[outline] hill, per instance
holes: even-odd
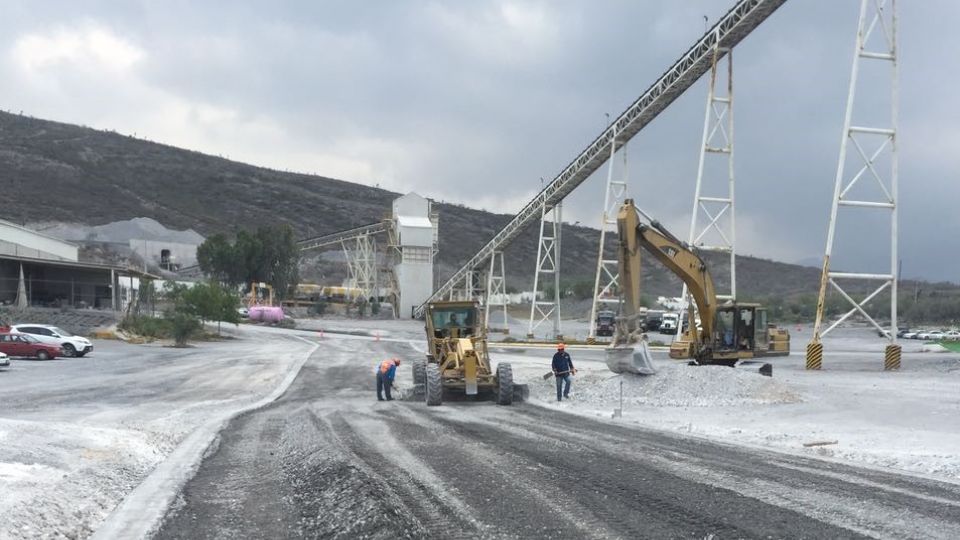
[[[300,237],[320,235],[379,220],[389,211],[391,201],[400,194],[381,189],[330,178],[267,169],[101,130],[0,112],[0,185],[7,196],[0,217],[17,222],[54,221],[98,225],[137,218],[151,218],[172,229],[192,229],[205,236],[218,232],[231,232],[265,222],[288,222]],[[449,275],[511,219],[510,215],[490,213],[440,201],[434,205],[440,216],[440,251],[437,269],[440,279]],[[785,296],[816,292],[819,269],[743,256],[738,259],[738,281],[743,297]],[[592,281],[595,268],[598,230],[567,225],[563,232],[563,274],[565,283]],[[537,232],[533,226],[507,249],[508,285],[517,289],[529,288],[535,264]],[[676,295],[681,287],[677,279],[656,267],[645,276],[645,291],[652,295]],[[715,278],[723,289],[728,279],[721,260],[715,259]]]

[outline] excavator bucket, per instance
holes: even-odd
[[[652,363],[652,358],[648,347],[646,341],[640,341],[639,343],[627,346],[613,346],[605,349],[605,359],[608,369],[616,373],[629,373],[639,375],[652,375],[657,372]]]

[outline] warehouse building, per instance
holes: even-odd
[[[31,307],[64,307],[121,310],[133,297],[134,279],[143,276],[142,272],[120,266],[79,261],[78,246],[11,222],[0,220],[0,304],[22,308]]]

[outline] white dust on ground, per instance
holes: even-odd
[[[651,377],[621,376],[606,372],[588,371],[582,370],[574,379],[573,392],[577,406],[610,409],[618,407],[622,383],[624,405],[644,405],[660,407],[709,407],[756,404],[795,403],[801,401],[801,395],[776,379],[761,376],[756,373],[719,366],[703,366],[695,370],[685,365],[661,365],[657,374]],[[557,398],[554,378],[546,380],[541,378],[531,383],[531,395],[545,401]]]
[[[105,429],[69,423],[49,423],[25,422],[3,419],[0,423],[0,447],[18,450],[17,461],[0,462],[0,483],[3,487],[3,496],[0,500],[0,514],[5,515],[0,534],[2,538],[22,538],[85,537],[92,533],[94,526],[105,518],[111,508],[163,459],[172,446],[158,448],[145,433],[124,429]]]
[[[174,354],[168,349],[146,346],[127,346],[99,343],[100,348],[84,369],[66,364],[35,365],[28,362],[18,365],[18,380],[42,399],[32,405],[6,410],[0,422],[0,538],[83,538],[89,536],[124,497],[176,448],[185,437],[213,416],[253,403],[274,389],[309,346],[298,341],[261,339],[257,328],[246,328],[235,331],[248,339],[204,344],[198,349],[186,349],[177,362],[150,364],[157,354]],[[135,396],[125,404],[105,394],[102,402],[88,401],[85,396],[94,391],[109,393],[110,384],[125,385],[123,393]],[[64,374],[47,372],[58,368],[72,376],[64,380]],[[133,354],[128,362],[114,363]]]
[[[955,354],[905,354],[902,371],[896,373],[882,372],[882,353],[846,353],[833,357],[823,372],[804,371],[802,355],[773,359],[774,377],[759,376],[755,368],[695,367],[655,357],[658,374],[647,377],[623,376],[623,418],[613,419],[614,410],[619,408],[620,377],[608,371],[600,361],[580,361],[572,387],[572,398],[558,404],[553,376],[544,381],[541,376],[549,370],[549,357],[533,358],[529,355],[495,352],[495,360],[512,362],[516,381],[529,383],[532,404],[593,418],[709,438],[729,443],[769,448],[807,456],[834,459],[960,481],[960,366]],[[804,447],[810,442],[831,442],[826,446]]]

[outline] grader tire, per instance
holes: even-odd
[[[417,360],[413,362],[412,367],[413,381],[415,386],[425,384],[426,374],[426,362],[423,360]]]
[[[425,397],[427,406],[438,406],[442,404],[442,381],[439,366],[431,363],[425,366]]]
[[[499,405],[511,405],[513,401],[513,387],[512,366],[507,363],[500,363],[497,368],[497,373],[498,387],[497,389],[498,397],[497,401]]]

